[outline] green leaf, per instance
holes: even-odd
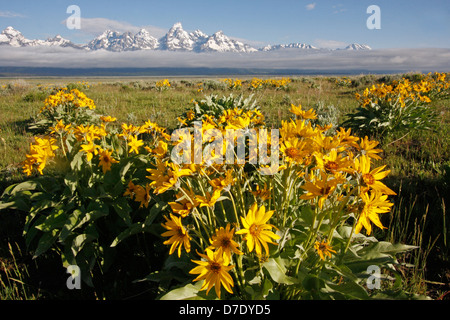
[[[336,284],[329,282],[325,283],[325,285],[321,292],[328,293],[335,293],[333,292],[339,293],[350,299],[355,299],[366,300],[370,298],[366,290],[360,285],[352,281]]]
[[[131,226],[132,222],[130,214],[132,210],[126,198],[120,198],[115,200],[112,204],[112,206],[118,215],[120,216],[127,226]]]
[[[29,201],[26,201],[24,197],[16,196],[18,197],[14,197],[13,201],[7,202],[0,202],[0,211],[6,209],[10,209],[19,210],[25,212],[29,212],[30,210],[30,206],[28,202]]]
[[[72,252],[74,257],[76,257],[78,253],[82,250],[86,243],[92,242],[94,240],[98,238],[98,235],[96,231],[94,226],[93,226],[86,228],[85,233],[79,235],[74,238],[71,247]]]
[[[203,300],[205,299],[198,295],[200,289],[202,285],[202,284],[201,280],[195,284],[187,284],[186,286],[175,289],[169,292],[161,297],[160,300]]]
[[[36,226],[35,228],[36,228],[44,232],[48,232],[57,229],[61,229],[64,225],[67,219],[67,215],[64,210],[59,210],[55,209],[45,220],[42,224]]]
[[[118,245],[120,242],[129,237],[133,235],[138,233],[143,232],[145,225],[141,223],[135,223],[119,234],[113,241],[110,246],[110,247],[114,247]]]
[[[82,210],[78,209],[75,209],[69,216],[65,222],[60,235],[60,238],[63,242],[72,231],[75,227],[79,221],[81,217],[85,214]]]
[[[84,161],[83,162],[83,157],[84,153],[80,151],[76,154],[75,155],[72,160],[70,164],[72,170],[80,171],[83,165]]]
[[[67,187],[71,190],[72,194],[76,191],[79,182],[79,178],[75,172],[69,172],[65,177],[64,182]]]
[[[361,250],[359,253],[364,259],[372,259],[381,257],[392,256],[400,252],[404,252],[419,248],[416,246],[408,245],[397,243],[398,244],[393,244],[389,242],[384,241],[380,241],[373,244]]]
[[[161,211],[162,211],[168,206],[167,203],[163,202],[158,202],[151,208],[149,213],[145,220],[144,225],[146,226],[150,226]]]
[[[286,275],[287,271],[287,270],[283,261],[280,257],[276,257],[278,258],[271,258],[266,262],[262,265],[269,273],[271,277],[275,282],[283,284],[290,285],[298,283],[298,280],[294,278],[290,277]]]
[[[37,181],[33,180],[29,180],[18,184],[14,186],[10,192],[11,195],[15,195],[24,191],[32,191],[37,190],[40,185]]]
[[[121,179],[123,180],[124,179],[126,174],[133,164],[134,163],[130,160],[128,160],[123,167],[121,167],[119,174]]]
[[[87,212],[85,216],[83,218],[75,227],[76,228],[78,228],[82,226],[86,223],[95,221],[100,218],[108,215],[108,212],[103,211],[99,210],[92,210],[94,211]]]
[[[33,256],[33,258],[36,258],[43,253],[45,253],[54,243],[58,237],[58,230],[54,229],[55,230],[51,230],[51,232],[45,233],[43,235],[39,240],[37,247]]]

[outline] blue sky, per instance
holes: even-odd
[[[58,34],[77,43],[87,42],[109,27],[121,31],[135,31],[143,27],[156,37],[162,36],[175,22],[181,22],[185,30],[190,31],[199,29],[208,34],[221,30],[227,35],[258,47],[268,44],[280,44],[298,42],[310,44],[320,47],[342,47],[353,42],[367,44],[375,49],[392,48],[450,48],[450,0],[409,1],[401,0],[363,0],[359,1],[339,0],[270,0],[230,0],[226,1],[204,0],[143,1],[139,0],[117,1],[93,0],[51,0],[31,1],[18,0],[10,1],[0,0],[0,30],[12,25],[30,39],[44,39]],[[69,5],[78,5],[81,10],[81,30],[69,30],[64,22],[70,15],[65,12]],[[366,26],[366,22],[370,15],[366,11],[369,5],[378,5],[381,10],[381,30],[369,30]]]

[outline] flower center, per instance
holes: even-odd
[[[261,229],[260,230],[259,225],[253,224],[252,224],[249,230],[251,235],[255,237],[258,237],[260,233]]]
[[[335,171],[338,169],[338,164],[336,162],[332,161],[328,161],[325,165],[324,168],[328,171],[334,172]]]
[[[185,236],[185,232],[183,227],[178,227],[177,229],[177,233],[179,237],[183,237]]]
[[[299,154],[299,150],[296,148],[291,147],[285,150],[286,154],[286,155],[292,158],[294,158],[298,156]]]
[[[328,192],[329,194],[331,188],[328,186],[326,187],[320,189],[322,190],[320,190],[322,195],[328,195]]]
[[[230,242],[231,242],[229,238],[227,237],[225,237],[221,239],[220,244],[221,242],[221,247],[226,248],[228,248],[230,246]]]
[[[375,180],[372,174],[364,174],[363,177],[364,182],[368,185],[374,184]]]
[[[221,269],[221,265],[215,262],[211,262],[210,265],[210,270],[215,273],[219,273]]]

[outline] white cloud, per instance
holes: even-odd
[[[160,37],[164,35],[167,31],[167,30],[154,26],[149,25],[145,26],[136,26],[127,22],[114,20],[103,18],[81,18],[81,28],[79,31],[85,34],[97,36],[107,30],[117,31],[122,33],[127,32],[137,33],[141,29],[146,29],[152,36],[156,37]],[[66,19],[61,23],[66,24]]]
[[[315,9],[316,3],[311,3],[307,5],[304,7],[308,10],[312,10]]]
[[[347,11],[347,9],[343,7],[345,6],[342,4],[337,4],[339,5],[334,5],[332,6],[333,10],[333,14],[336,14],[341,13]]]
[[[319,72],[358,72],[362,70],[369,72],[398,72],[419,71],[426,72],[431,71],[450,72],[450,49],[425,48],[417,49],[392,49],[365,51],[351,51],[343,50],[331,51],[325,50],[312,53],[306,53],[296,50],[290,50],[266,52],[260,52],[249,54],[173,52],[153,50],[147,50],[124,52],[111,52],[102,50],[89,52],[68,48],[30,47],[26,48],[0,47],[0,59],[2,67],[47,67],[72,68],[200,68],[283,69],[303,70]]]
[[[7,11],[0,11],[0,17],[5,18],[21,18],[26,17],[23,15],[18,13]]]

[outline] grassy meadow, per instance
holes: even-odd
[[[375,84],[388,83],[405,77],[413,80],[420,75],[412,74],[398,75],[320,76],[289,77],[290,82],[281,87],[271,86],[252,89],[252,77],[241,77],[239,83],[227,82],[222,78],[178,77],[169,78],[170,86],[163,86],[160,81],[164,78],[104,78],[74,79],[60,78],[0,79],[0,194],[10,185],[26,179],[21,164],[29,150],[30,143],[36,133],[29,129],[38,117],[45,100],[57,87],[77,88],[96,103],[96,112],[117,118],[117,123],[130,122],[141,124],[149,120],[165,128],[174,129],[179,125],[178,117],[192,108],[192,100],[199,101],[212,94],[220,96],[253,96],[265,117],[266,126],[278,127],[283,120],[289,120],[291,105],[302,105],[304,111],[313,108],[322,124],[332,123],[337,129],[358,106],[355,94],[362,94],[365,89]],[[390,198],[394,204],[391,212],[381,216],[385,229],[375,229],[373,235],[378,239],[417,246],[419,248],[402,254],[398,258],[400,262],[397,270],[401,275],[402,287],[409,292],[427,296],[433,299],[450,299],[449,223],[450,195],[450,97],[446,97],[431,101],[430,106],[438,113],[433,129],[403,131],[399,134],[385,138],[374,136],[370,138],[381,140],[382,162],[391,172],[383,182],[398,194]],[[33,260],[24,243],[22,232],[25,216],[13,210],[0,211],[0,299],[53,299],[72,297],[75,293],[64,290],[56,284],[68,278],[52,252]],[[131,284],[123,290],[131,297],[139,297],[146,289],[137,284]]]

